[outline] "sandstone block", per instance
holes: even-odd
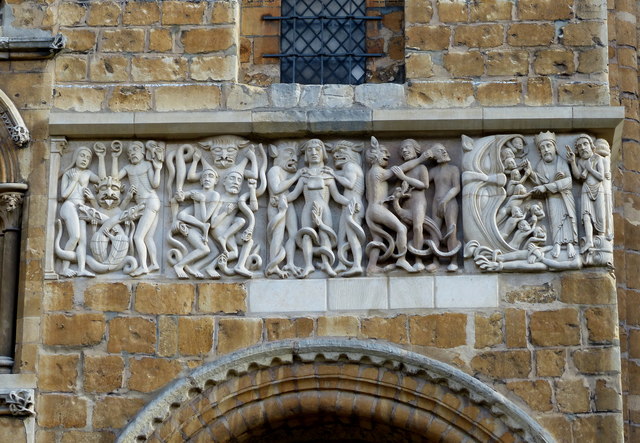
[[[563,31],[563,44],[570,46],[602,46],[606,45],[606,27],[604,23],[583,21],[576,23],[570,23],[564,26]]]
[[[103,431],[101,432],[81,431],[75,430],[69,430],[71,431],[64,432],[60,441],[62,443],[111,443],[115,441],[115,434],[112,432]]]
[[[265,327],[267,335],[267,340],[272,341],[286,339],[310,337],[313,333],[314,321],[310,318],[297,318],[293,319],[283,318],[267,318],[265,321]]]
[[[538,419],[538,420],[541,425],[550,432],[553,437],[559,442],[570,442],[574,441],[571,432],[571,422],[567,415],[550,415],[546,414]]]
[[[131,72],[133,81],[139,82],[168,81],[185,80],[187,73],[187,59],[180,57],[171,57],[149,58],[135,57],[132,61],[132,68]]]
[[[566,361],[566,352],[563,350],[540,350],[535,352],[536,360],[536,372],[539,377],[561,377],[564,372]]]
[[[479,103],[485,106],[510,106],[518,104],[521,102],[522,94],[522,87],[519,82],[515,82],[505,81],[506,82],[485,83],[479,84],[477,88],[477,98]]]
[[[181,355],[200,355],[209,353],[213,345],[214,321],[213,317],[180,317],[178,323],[178,348]]]
[[[619,384],[615,381],[608,381],[604,379],[599,379],[596,381],[595,398],[596,411],[620,411],[622,408],[622,397],[619,391]]]
[[[463,25],[459,26],[455,29],[454,40],[454,45],[461,45],[469,47],[480,48],[495,47],[503,44],[503,40],[504,30],[502,25],[494,24],[489,25]]]
[[[252,40],[248,38],[244,37],[240,37],[240,41],[239,58],[240,63],[248,63],[251,59],[252,44]]]
[[[126,57],[117,55],[113,56],[95,55],[91,58],[89,67],[91,80],[95,82],[122,82],[128,80],[130,71],[129,64],[129,59]]]
[[[40,390],[45,391],[71,392],[75,390],[76,386],[76,381],[78,374],[77,367],[79,360],[79,354],[40,354],[38,364],[38,386]]]
[[[107,52],[141,52],[144,50],[145,34],[143,29],[116,29],[103,31],[101,42],[100,42],[102,51]]]
[[[537,411],[546,412],[552,410],[553,406],[552,399],[552,392],[551,387],[547,381],[541,380],[537,380],[535,381],[524,381],[508,382],[506,385],[508,389],[512,391],[528,404],[528,406]]]
[[[81,25],[84,21],[85,16],[87,12],[88,5],[72,2],[65,2],[58,5],[58,12],[57,21],[60,26],[74,26]]]
[[[635,50],[631,48],[617,48],[617,53],[618,63],[620,67],[624,67],[637,68],[638,64],[637,58],[637,54]]]
[[[127,286],[122,283],[112,282],[114,283],[102,283],[91,285],[85,290],[84,297],[86,307],[93,310],[102,311],[114,311],[119,312],[127,310],[129,306],[130,292]]]
[[[440,21],[444,23],[467,22],[468,20],[468,8],[466,2],[439,0],[436,3],[438,14]]]
[[[177,318],[168,316],[160,316],[158,322],[159,335],[158,352],[159,356],[168,357],[173,356],[177,353],[178,347],[178,323]]]
[[[85,355],[84,360],[84,388],[85,392],[97,392],[104,393],[114,391],[122,387],[124,367],[124,361],[122,357],[113,355],[95,356]]]
[[[279,35],[279,24],[275,21],[271,21],[263,20],[262,17],[266,15],[278,16],[281,12],[279,6],[264,6],[260,7],[243,7],[242,12],[241,35],[246,36],[254,35],[255,36],[275,36]]]
[[[223,91],[225,91],[227,107],[233,110],[242,110],[268,106],[269,103],[267,91],[263,88],[246,85],[233,84],[225,87]]]
[[[507,43],[512,46],[548,46],[553,43],[555,36],[555,28],[553,24],[547,23],[516,23],[509,26],[507,33]]]
[[[319,317],[317,321],[317,332],[318,336],[339,336],[354,337],[358,335],[359,326],[357,317],[353,316],[335,316],[333,317]]]
[[[238,68],[238,62],[237,57],[231,56],[200,56],[191,58],[191,79],[199,81],[219,81],[232,80],[236,79]]]
[[[433,76],[433,64],[431,56],[429,53],[409,53],[406,58],[405,63],[406,75],[407,79],[413,79],[428,78]]]
[[[9,441],[24,442],[28,441],[27,436],[26,427],[24,424],[23,420],[16,419],[10,415],[6,416],[0,417],[0,441],[11,442]],[[49,436],[45,437],[39,437],[38,442],[47,443],[49,442],[44,438],[49,438]],[[48,441],[55,442],[55,437],[53,435],[53,439]]]
[[[526,314],[524,310],[514,309],[507,309],[505,312],[505,320],[506,342],[508,348],[525,348],[527,343],[526,326]]]
[[[109,109],[116,112],[129,111],[145,111],[151,109],[151,93],[147,87],[140,85],[134,86],[119,86],[114,89],[108,102]]]
[[[429,23],[433,15],[433,9],[430,1],[426,0],[418,0],[416,1],[408,2],[405,6],[405,20],[406,24],[410,24],[419,23],[425,24]]]
[[[261,341],[262,337],[262,320],[257,318],[221,318],[219,321],[218,337],[216,350],[218,355],[226,354],[235,350],[253,345]]]
[[[575,441],[596,441],[621,442],[624,440],[623,435],[622,414],[615,414],[613,415],[597,415],[578,417],[572,423],[573,434]]]
[[[93,412],[93,425],[96,429],[113,428],[119,429],[125,426],[145,404],[144,398],[131,398],[111,396],[106,396],[95,404]]]
[[[547,77],[541,77],[537,78],[529,78],[527,81],[527,90],[525,94],[525,104],[532,106],[541,106],[550,105],[553,101],[553,96],[551,84],[551,80]]]
[[[70,281],[52,281],[46,283],[44,287],[43,304],[44,311],[58,311],[71,310],[73,305],[73,300],[74,292],[73,283]]]
[[[407,319],[405,315],[399,315],[392,318],[374,317],[361,319],[361,331],[360,333],[363,338],[382,339],[395,343],[408,343],[407,328]]]
[[[501,313],[495,313],[487,317],[480,314],[475,314],[475,348],[477,349],[495,346],[502,343],[504,338],[502,330],[503,326],[503,318]]]
[[[232,24],[236,23],[236,11],[237,7],[235,3],[229,2],[220,1],[214,3],[210,22],[212,24]]]
[[[585,384],[585,379],[572,379],[570,380],[558,380],[556,383],[556,399],[559,410],[563,412],[576,413],[588,412],[590,408],[590,396],[589,389]]]
[[[561,20],[570,19],[572,16],[572,10],[573,2],[570,0],[523,0],[518,2],[517,9],[518,18],[522,20]]]
[[[139,283],[136,288],[135,310],[142,313],[151,314],[190,314],[195,296],[195,287],[190,284],[163,284]]]
[[[218,313],[235,314],[247,311],[247,305],[246,298],[247,296],[246,285],[238,283],[206,283],[198,285],[198,311],[204,313]]]
[[[157,358],[148,357],[130,360],[130,376],[128,380],[128,387],[133,390],[143,392],[151,392],[164,386],[175,378],[181,371],[181,367],[179,361]]]
[[[408,85],[408,96],[407,101],[410,107],[421,107],[430,106],[436,108],[461,107],[468,107],[473,103],[474,97],[473,84],[470,82],[429,82],[421,83],[415,82]]]
[[[561,284],[561,293],[560,300],[565,303],[570,304],[614,304],[616,299],[615,280],[609,275],[604,273],[600,274],[582,273],[566,273],[562,275]]]
[[[39,425],[43,427],[79,428],[85,426],[87,422],[87,399],[72,395],[50,394],[43,394],[37,397],[37,403],[39,406],[39,412],[36,418]]]
[[[90,26],[117,26],[121,10],[119,5],[115,2],[109,1],[100,1],[98,2],[91,2],[89,5],[89,11],[86,23]]]
[[[419,50],[440,50],[448,48],[451,35],[451,30],[447,27],[432,25],[426,26],[416,26],[406,29],[406,47]]]
[[[629,351],[629,358],[636,359],[640,358],[640,330],[635,329],[631,329],[628,336],[629,346],[628,353]]]
[[[47,314],[44,316],[43,331],[43,343],[47,345],[85,346],[97,344],[101,342],[105,331],[105,319],[103,314],[77,314],[73,315],[55,314]]]
[[[393,11],[387,13],[383,15],[382,20],[382,26],[387,29],[391,30],[393,32],[399,32],[403,30],[403,26],[404,11]]]
[[[101,110],[106,94],[106,90],[101,87],[95,87],[91,88],[56,88],[56,92],[54,96],[54,108],[71,111],[82,112],[97,112]]]
[[[218,28],[216,29],[194,29],[183,31],[181,37],[181,41],[186,53],[199,53],[223,51],[237,43],[233,33],[233,29],[229,28]]]
[[[568,308],[555,311],[540,311],[531,313],[529,326],[531,335],[531,342],[537,346],[571,346],[580,344],[580,323],[577,309]]]
[[[75,29],[61,29],[61,34],[65,36],[66,40],[66,50],[82,52],[92,50],[96,45],[96,34],[93,30]]]
[[[589,341],[593,343],[609,343],[618,338],[617,329],[617,317],[613,308],[592,308],[585,310],[585,317],[587,321],[587,325],[589,336]]]
[[[63,82],[70,82],[87,80],[87,59],[81,56],[60,56],[56,58],[55,71],[56,81]]]
[[[207,2],[201,2],[195,3],[179,1],[164,1],[161,3],[162,11],[162,18],[161,23],[164,25],[177,25],[202,24],[204,21],[204,14],[207,6]]]
[[[470,16],[472,22],[494,21],[503,20],[511,20],[512,14],[513,2],[506,0],[484,0],[483,2],[470,3]]]
[[[467,51],[465,52],[449,52],[444,55],[444,67],[450,72],[453,77],[478,76],[482,75],[484,72],[484,60],[482,55],[480,52],[472,51]]]
[[[158,23],[160,16],[160,9],[157,3],[153,2],[148,2],[134,1],[125,3],[125,9],[123,15],[123,25],[150,25]]]
[[[609,91],[606,84],[586,83],[568,83],[561,85],[558,89],[558,99],[560,104],[565,105],[609,105]]]
[[[220,107],[220,88],[216,85],[181,85],[177,86],[162,86],[155,89],[156,106],[156,110],[161,112],[166,111],[206,110],[212,110]]]
[[[606,56],[607,56],[605,48],[597,48],[593,49],[590,49],[583,51],[578,54],[578,67],[577,71],[580,73],[584,73],[588,74],[602,72],[606,69]],[[637,82],[635,87],[637,88]]]
[[[108,352],[115,353],[125,352],[134,353],[153,353],[155,349],[156,335],[156,325],[154,321],[145,318],[133,317],[118,317],[109,321],[109,335],[107,347]]]
[[[536,74],[543,75],[568,74],[573,74],[575,71],[574,54],[572,50],[558,49],[551,49],[549,50],[541,50],[536,52],[533,64],[534,70]]]
[[[451,348],[465,345],[467,341],[466,333],[467,315],[463,314],[446,313],[448,314],[420,316],[413,316],[409,317],[409,330],[411,343],[415,345],[429,346],[433,346],[441,348]]]
[[[173,36],[170,30],[166,29],[151,29],[149,32],[149,51],[154,52],[170,52],[173,48]]]
[[[496,379],[507,378],[527,378],[531,371],[531,355],[529,351],[523,350],[514,350],[512,351],[489,351],[476,355],[471,361],[471,367],[478,372]]]
[[[573,360],[576,367],[580,372],[587,374],[595,374],[615,371],[619,371],[620,369],[619,353],[613,348],[595,348],[591,349],[586,349],[575,351],[573,354]]]
[[[526,75],[529,71],[529,53],[526,51],[487,51],[487,75]]]
[[[254,64],[279,64],[279,58],[264,57],[265,54],[275,54],[279,53],[280,39],[278,36],[269,36],[265,37],[253,37],[253,60]]]

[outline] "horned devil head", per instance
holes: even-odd
[[[110,176],[102,178],[96,186],[98,204],[105,209],[111,209],[119,205],[121,196],[124,189],[124,187],[118,178]]]
[[[220,169],[227,169],[235,165],[239,150],[244,148],[249,145],[249,141],[241,137],[230,135],[226,135],[224,136],[216,136],[199,143],[201,147],[208,149],[212,152],[213,162],[216,167]]]

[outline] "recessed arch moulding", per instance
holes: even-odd
[[[488,136],[429,138],[406,135],[390,137],[326,135],[269,140],[255,136],[221,135],[186,140],[136,139],[53,140],[46,272],[51,277],[124,277],[203,279],[236,279],[257,278],[290,279],[347,277],[395,273],[461,272],[463,262],[466,272],[539,271],[611,267],[613,246],[610,141],[587,133],[541,131],[529,134],[503,133]]]
[[[365,441],[407,441],[411,439],[442,441],[500,441],[553,442],[553,438],[531,418],[510,401],[472,377],[448,365],[388,344],[339,339],[309,339],[276,342],[242,350],[205,365],[167,387],[162,394],[142,410],[118,437],[118,442],[192,440],[271,441],[324,432],[331,430],[333,438],[358,439]],[[327,438],[327,434],[318,434],[318,438]]]

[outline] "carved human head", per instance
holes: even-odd
[[[298,146],[296,142],[285,142],[278,145],[279,146],[270,145],[270,149],[271,155],[274,159],[274,164],[293,174],[297,170],[298,156]]]
[[[549,163],[555,160],[557,154],[556,147],[557,146],[556,137],[554,133],[548,131],[539,133],[535,138],[535,143],[542,158],[545,162]]]
[[[225,177],[223,182],[224,188],[229,194],[239,194],[242,186],[243,176],[240,172],[231,170]]]
[[[520,171],[516,168],[513,168],[510,173],[510,179],[515,181],[519,181],[521,179],[521,175]]]
[[[434,155],[434,157],[437,163],[445,163],[451,161],[451,159],[445,146],[439,143],[435,143],[431,149]]]
[[[407,161],[416,158],[421,152],[421,148],[417,141],[413,139],[406,139],[401,143],[400,148],[400,152],[403,160]]]
[[[205,168],[202,172],[200,178],[200,182],[203,189],[207,190],[211,189],[215,186],[218,181],[219,176],[217,172],[212,168]]]
[[[367,163],[371,165],[377,164],[383,167],[388,164],[389,152],[387,148],[383,145],[379,144],[378,140],[372,136],[371,139],[371,145],[369,149],[367,149],[366,154]]]
[[[327,157],[326,148],[324,144],[321,140],[317,139],[310,139],[302,145],[301,149],[305,156],[305,161],[309,164],[322,164],[326,161]]]
[[[541,204],[539,203],[533,203],[530,207],[531,214],[532,214],[538,218],[541,218],[545,216],[544,210]]]
[[[99,205],[106,209],[111,209],[120,204],[121,194],[124,190],[124,187],[118,178],[112,176],[108,176],[101,179],[99,183],[96,185],[97,199]]]
[[[355,163],[360,165],[360,153],[363,145],[344,140],[342,140],[333,145],[332,153],[336,169],[342,169],[346,163]]]
[[[523,231],[527,231],[531,229],[531,227],[529,223],[525,220],[524,219],[518,222],[518,230]]]
[[[73,164],[77,167],[81,169],[87,169],[91,162],[93,153],[89,147],[83,146],[75,150],[73,157]]]
[[[510,144],[514,151],[519,152],[521,152],[524,148],[525,143],[523,138],[521,136],[517,136],[512,139],[511,138]]]
[[[217,167],[221,169],[226,169],[234,165],[236,162],[239,150],[244,148],[249,145],[250,142],[244,138],[232,135],[224,135],[222,136],[216,136],[199,143],[201,147],[211,150],[214,164]]]
[[[12,212],[17,208],[22,201],[22,196],[17,193],[5,193],[0,196],[0,203],[4,210],[8,212]]]
[[[145,147],[143,143],[138,141],[135,141],[130,143],[127,149],[127,153],[130,164],[138,164],[144,159],[145,151]]]
[[[603,157],[608,157],[611,153],[611,149],[609,144],[606,139],[599,138],[601,139],[596,139],[594,143],[595,147],[595,152],[599,155]]]
[[[516,205],[513,205],[511,208],[511,216],[514,217],[522,217],[524,214],[522,208]]]
[[[594,147],[595,147],[592,139],[589,135],[585,134],[580,134],[576,140],[574,145],[576,149],[578,154],[581,158],[586,159],[590,158],[593,154]]]

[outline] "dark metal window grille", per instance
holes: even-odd
[[[281,82],[286,83],[321,84],[362,84],[366,78],[366,57],[379,57],[385,54],[366,54],[366,20],[378,20],[382,18],[366,16],[365,0],[283,0],[280,17],[264,16],[264,20],[281,20],[280,54],[265,54],[264,57],[278,57],[281,61]]]

